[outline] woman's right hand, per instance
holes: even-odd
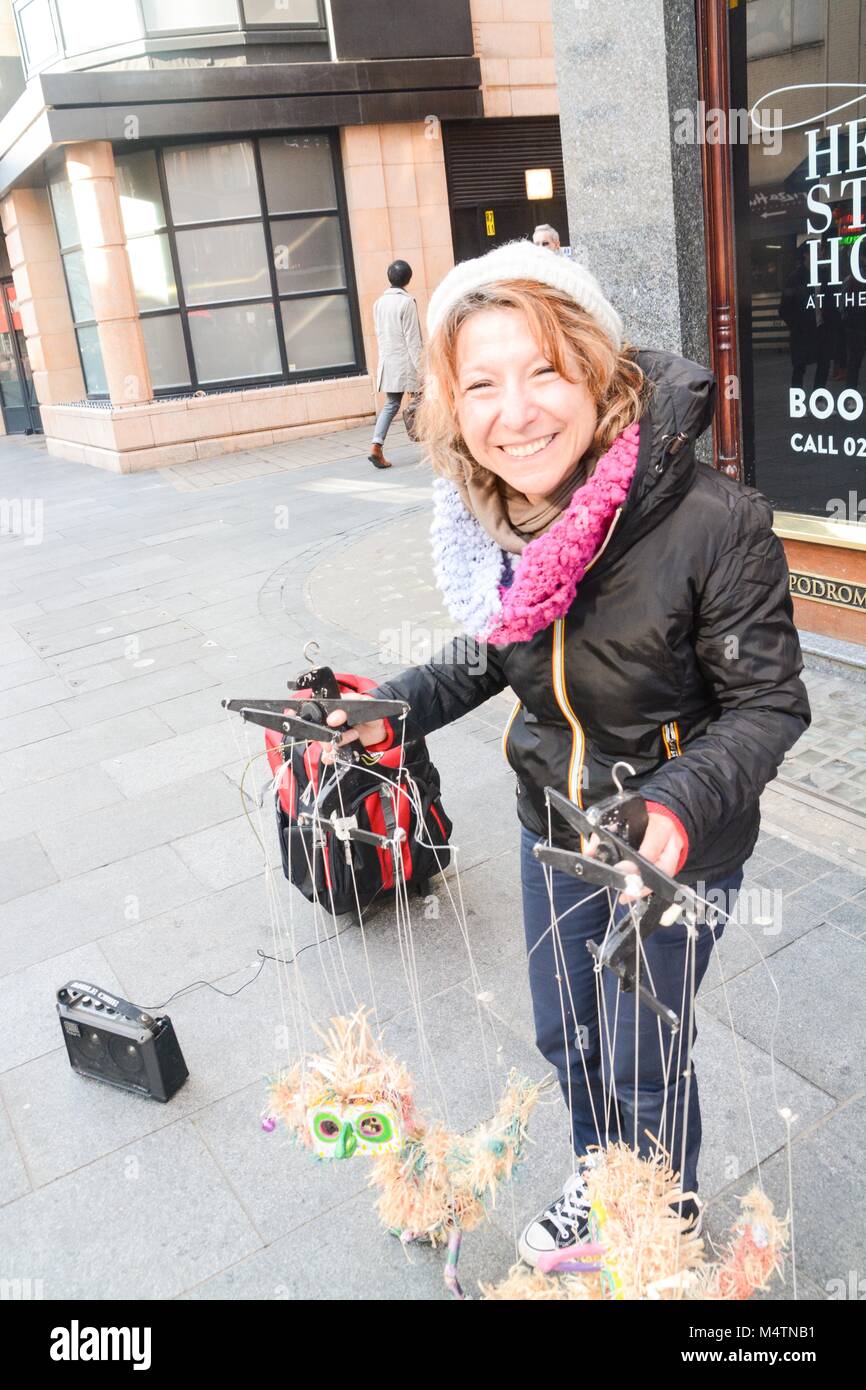
[[[385,720],[379,719],[373,721],[358,723],[340,736],[338,747],[342,747],[353,741],[360,741],[364,747],[384,742],[388,735],[388,730]],[[327,717],[326,723],[333,728],[338,728],[346,722],[348,716],[345,711],[337,709],[331,712]],[[324,744],[321,756],[322,762],[331,763],[336,759],[334,745],[330,742]],[[372,697],[355,693],[352,699],[367,699]]]

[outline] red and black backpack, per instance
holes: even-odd
[[[423,737],[405,741],[402,748],[392,729],[388,744],[361,750],[359,760],[351,765],[322,763],[320,743],[295,743],[289,758],[284,735],[265,729],[267,755],[277,785],[276,814],[284,875],[311,901],[316,901],[334,915],[363,911],[377,898],[390,896],[401,876],[423,896],[429,891],[429,878],[448,867],[452,824],[441,804],[439,773],[431,761]],[[339,838],[339,823],[353,820],[359,829],[392,838],[397,826],[405,832],[399,842],[400,863],[395,865],[396,848]],[[376,688],[373,679],[335,672],[341,694],[368,693]],[[293,690],[290,698],[311,696],[311,690]]]

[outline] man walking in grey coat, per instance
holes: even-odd
[[[369,460],[379,469],[392,466],[383,454],[383,445],[390,425],[400,407],[404,392],[416,393],[420,388],[420,369],[422,345],[416,300],[405,291],[413,270],[405,261],[397,260],[388,267],[387,274],[391,287],[374,303],[374,321],[379,354],[379,361],[376,388],[387,393],[387,399],[376,421]]]

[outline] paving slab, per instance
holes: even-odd
[[[298,1228],[258,1253],[191,1290],[188,1297],[228,1300],[244,1299],[293,1301],[311,1299],[366,1301],[428,1301],[451,1300],[443,1282],[444,1252],[422,1244],[406,1246],[383,1230],[374,1209],[375,1193],[365,1191]],[[514,1258],[514,1245],[490,1222],[465,1237],[458,1267],[465,1292],[479,1298],[479,1285],[505,1277]]]
[[[5,791],[48,780],[74,770],[84,770],[100,761],[130,750],[148,747],[172,736],[174,729],[152,710],[140,709],[98,722],[90,726],[54,735],[23,747],[8,750],[0,755],[0,780]]]
[[[5,1106],[0,1098],[0,1206],[13,1202],[31,1191],[31,1184],[24,1165]]]
[[[57,881],[58,876],[36,836],[32,834],[11,838],[0,844],[0,903],[8,902]]]
[[[91,812],[63,825],[47,824],[40,829],[39,838],[60,876],[73,876],[108,864],[230,818],[237,813],[237,792],[220,772],[205,772],[153,790],[105,809]]]
[[[122,1147],[114,1153],[0,1209],[0,1278],[41,1280],[46,1300],[89,1299],[140,1299],[144,1290],[152,1299],[169,1299],[236,1263],[262,1245],[250,1221],[201,1139],[188,1123],[180,1122]]]
[[[866,1291],[866,1223],[863,1219],[863,1136],[866,1131],[866,1098],[862,1094],[839,1108],[823,1123],[794,1138],[791,1151],[795,1247],[798,1270],[830,1300],[862,1300]],[[787,1150],[781,1150],[761,1166],[760,1181],[779,1212],[790,1210]],[[753,1169],[733,1184],[727,1200],[746,1191],[759,1177]]]
[[[65,1055],[56,1007],[56,990],[73,978],[95,984],[110,992],[121,993],[121,985],[97,944],[89,943],[4,977],[4,1004],[6,1019],[0,1051],[0,1071],[6,1072],[60,1048]]]
[[[161,846],[128,856],[113,863],[27,893],[0,906],[0,934],[3,942],[0,969],[5,974],[60,955],[71,948],[99,939],[201,896],[207,890],[169,846]]]
[[[772,972],[778,993],[759,965],[738,975],[726,987],[736,1031],[768,1051],[772,1046],[777,1059],[829,1094],[843,1100],[866,1085],[866,1052],[862,1044],[866,1019],[866,992],[862,986],[866,969],[866,941],[853,938],[828,925],[814,929],[772,956]],[[728,1015],[722,986],[701,995],[704,1008],[720,1019]]]
[[[226,764],[237,760],[237,744],[232,725],[214,700],[211,721],[181,735],[170,736],[154,744],[100,760],[99,767],[108,778],[126,797],[136,798],[183,781],[198,774],[214,771]]]
[[[0,842],[17,839],[22,834],[42,829],[48,821],[58,828],[89,813],[113,806],[123,800],[123,794],[114,781],[98,768],[90,767],[84,777],[78,771],[68,772],[0,795]]]

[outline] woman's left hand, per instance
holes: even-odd
[[[686,843],[673,821],[667,816],[649,812],[646,832],[638,850],[641,855],[671,877],[675,873]],[[648,896],[651,890],[644,887],[639,895],[621,893],[617,899],[620,904],[637,901],[638,897]],[[594,857],[600,844],[597,835],[592,834],[586,853],[588,857]],[[615,866],[624,873],[637,873],[634,862],[625,860]]]

